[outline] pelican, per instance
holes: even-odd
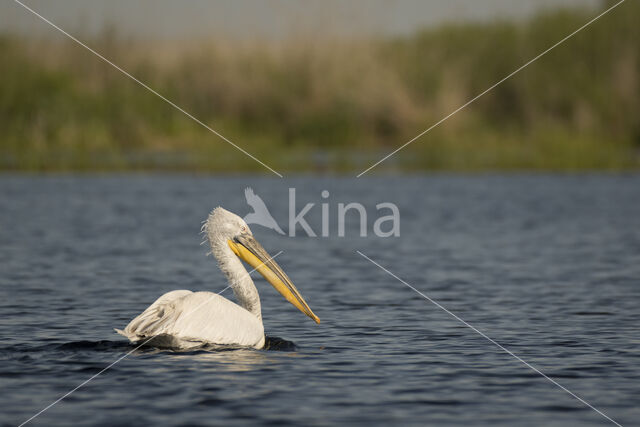
[[[210,214],[203,227],[213,255],[232,288],[238,305],[216,293],[210,292],[194,292],[187,290],[173,290],[161,296],[122,330],[116,329],[118,333],[126,337],[133,343],[148,342],[158,346],[184,349],[197,347],[204,344],[233,345],[259,349],[264,347],[265,339],[259,294],[249,274],[241,262],[243,260],[260,273],[284,298],[317,323],[321,320],[314,314],[295,286],[281,268],[257,241],[243,219],[221,207],[217,207]]]

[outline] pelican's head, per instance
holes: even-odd
[[[320,319],[314,314],[297,289],[285,273],[253,236],[251,231],[243,219],[237,215],[218,206],[212,211],[203,227],[214,253],[226,252],[230,249],[239,258],[253,267],[254,271],[258,271],[281,295],[302,312],[313,319],[316,323],[320,323]]]

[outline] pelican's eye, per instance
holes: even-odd
[[[247,227],[246,226],[243,226],[239,229],[243,232],[246,232],[247,231]]]

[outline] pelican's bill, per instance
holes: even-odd
[[[278,264],[272,259],[266,251],[255,239],[251,234],[245,233],[235,236],[234,240],[228,240],[228,244],[232,250],[238,257],[246,262],[256,270],[288,301],[302,312],[311,318],[317,323],[320,323],[320,319],[314,314],[302,296],[294,285]]]

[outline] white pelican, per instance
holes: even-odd
[[[218,206],[212,211],[203,227],[210,244],[213,256],[217,259],[219,267],[226,276],[238,302],[234,303],[216,293],[208,292],[193,292],[186,290],[174,290],[163,295],[126,326],[124,330],[115,330],[133,343],[150,342],[154,345],[179,348],[190,348],[208,344],[234,345],[263,348],[265,341],[259,294],[249,274],[239,259],[242,259],[263,275],[291,304],[318,323],[320,319],[315,315],[286,274],[255,239],[245,221],[238,216]]]

